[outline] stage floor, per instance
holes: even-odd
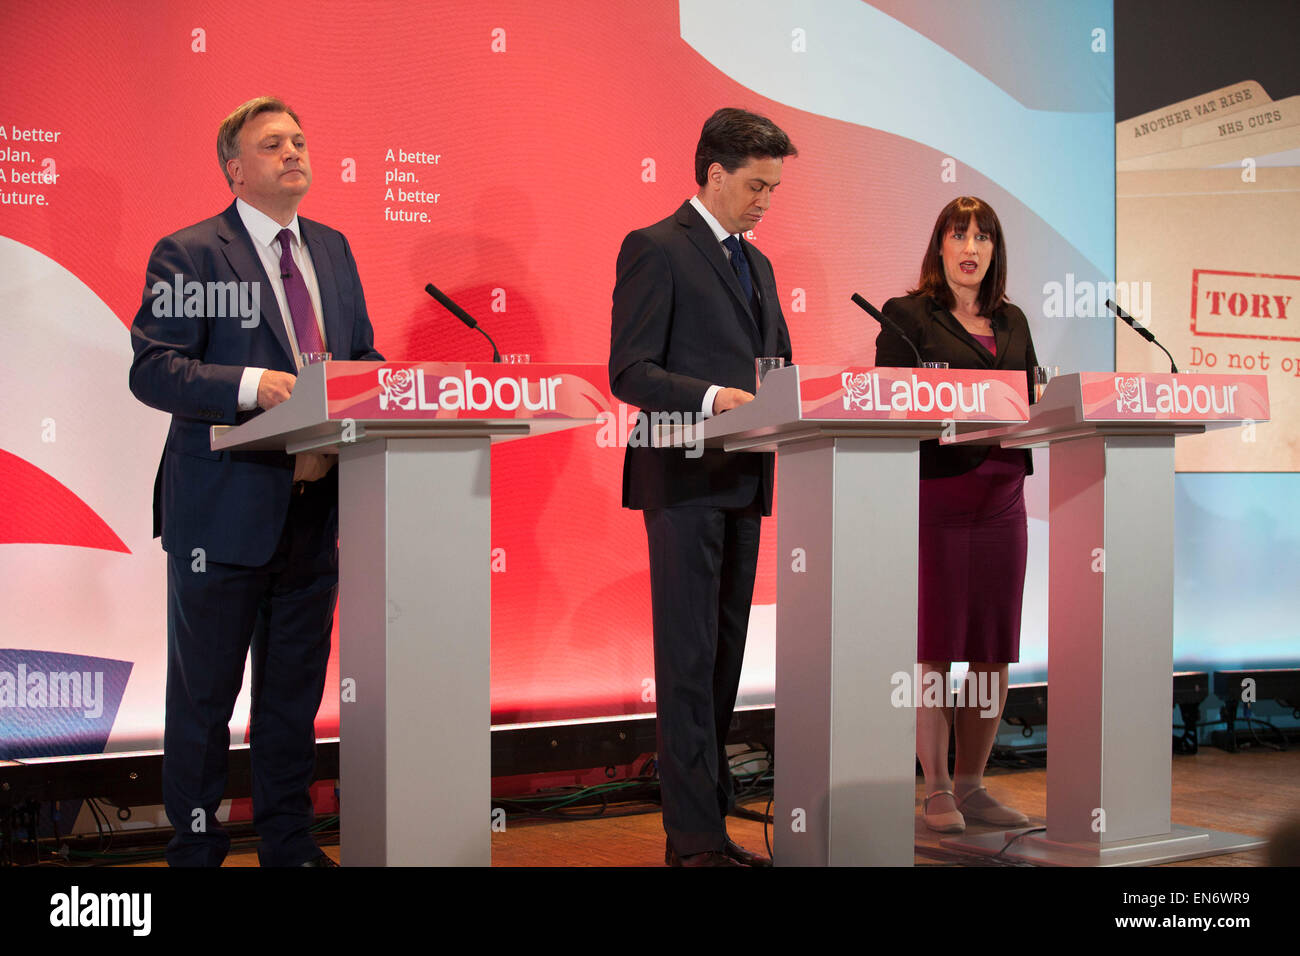
[[[1175,755],[1173,762],[1173,823],[1265,837],[1288,816],[1300,815],[1300,752],[1250,751],[1234,754],[1207,747],[1194,756]],[[664,836],[657,808],[641,806],[618,810],[597,818],[560,820],[511,818],[504,831],[492,835],[492,865],[516,867],[663,866]],[[991,771],[986,780],[992,794],[1027,813],[1033,826],[1045,823],[1046,770]],[[916,786],[915,861],[916,866],[1000,866],[980,857],[954,852],[938,845],[943,835],[929,831],[920,820],[919,807],[923,788],[919,779]],[[1267,851],[1260,849],[1169,864],[1173,866],[1264,866]],[[731,838],[752,850],[764,850],[764,826],[759,822],[733,817],[727,821]],[[231,852],[224,866],[258,866],[255,850]],[[998,832],[994,828],[971,825],[966,833]],[[340,857],[339,846],[326,846],[325,851],[337,861]],[[747,804],[761,814],[767,801]]]

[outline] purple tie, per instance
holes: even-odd
[[[282,279],[291,314],[299,352],[308,353],[325,351],[305,280],[294,262],[291,251],[292,231],[285,227],[277,236],[282,248],[280,263]]]

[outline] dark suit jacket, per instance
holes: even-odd
[[[295,374],[296,367],[276,298],[251,239],[233,203],[223,213],[159,240],[150,257],[143,300],[131,329],[134,357],[129,376],[131,392],[145,404],[173,414],[154,489],[154,533],[169,553],[188,558],[194,548],[203,548],[208,561],[251,566],[262,565],[272,556],[285,522],[292,487],[293,459],[284,453],[211,451],[208,435],[211,424],[240,424],[259,412],[237,412],[238,387],[244,367],[251,365]],[[319,285],[327,347],[335,359],[383,359],[373,346],[373,333],[355,263],[345,237],[327,226],[299,217],[301,237],[310,252]],[[177,274],[186,282],[260,282],[259,324],[245,329],[238,316],[169,317],[155,315],[155,283],[173,285]],[[313,492],[338,494],[336,467]]]
[[[619,252],[613,302],[609,375],[614,396],[645,411],[700,412],[705,393],[712,384],[755,391],[755,357],[780,356],[792,361],[790,340],[769,260],[751,244],[741,239],[760,298],[760,315],[754,317],[725,253],[706,222],[687,201],[671,217],[627,235]],[[706,450],[700,458],[686,458],[683,449],[626,448],[623,482],[623,506],[636,510],[688,505],[743,509],[759,498],[765,515],[771,512],[774,455]]]
[[[951,368],[976,369],[1025,370],[1028,399],[1034,401],[1033,369],[1037,361],[1027,320],[1020,308],[1006,302],[991,315],[996,350],[995,357],[970,335],[949,311],[929,296],[909,295],[888,300],[881,311],[899,326],[920,352],[922,361],[947,362]],[[973,470],[987,457],[990,446],[942,445],[936,440],[920,442],[920,477],[924,479],[955,476]],[[916,367],[915,355],[904,340],[883,323],[876,341],[876,365],[890,367]],[[1025,455],[1027,474],[1032,474],[1032,455],[1027,449]]]

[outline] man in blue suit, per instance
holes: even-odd
[[[159,240],[150,257],[143,300],[132,326],[131,391],[141,402],[173,414],[154,489],[154,530],[168,555],[168,661],[163,776],[164,802],[175,833],[166,853],[169,865],[221,865],[230,839],[215,817],[227,780],[228,726],[241,685],[245,658],[252,651],[251,761],[254,818],[262,866],[333,866],[311,837],[316,712],[322,699],[337,589],[337,477],[333,455],[211,451],[209,426],[239,424],[290,397],[304,353],[330,352],[337,359],[380,360],[352,252],[342,233],[296,215],[312,180],[306,142],[295,112],[277,98],[261,97],[242,105],[220,124],[218,158],[236,200],[224,212]]]

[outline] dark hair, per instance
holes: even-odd
[[[245,124],[257,115],[267,112],[288,113],[301,128],[301,123],[294,111],[280,99],[269,96],[261,96],[245,102],[224,119],[220,125],[218,134],[217,149],[222,171],[229,185],[233,190],[233,181],[227,171],[227,161],[238,157],[240,153],[239,134]]]
[[[945,275],[942,258],[942,246],[944,238],[955,226],[965,227],[973,215],[979,230],[989,236],[993,243],[994,255],[980,287],[977,300],[980,315],[988,316],[1005,302],[1006,266],[1006,253],[1002,229],[995,211],[984,201],[975,197],[961,196],[948,203],[938,216],[923,259],[917,288],[909,291],[909,295],[924,294],[935,298],[946,308],[951,309],[956,301]]]
[[[698,185],[703,186],[707,180],[707,171],[713,163],[719,163],[728,173],[732,173],[753,158],[783,158],[798,154],[786,133],[765,117],[736,108],[723,108],[716,111],[703,125],[695,156],[695,177]]]

